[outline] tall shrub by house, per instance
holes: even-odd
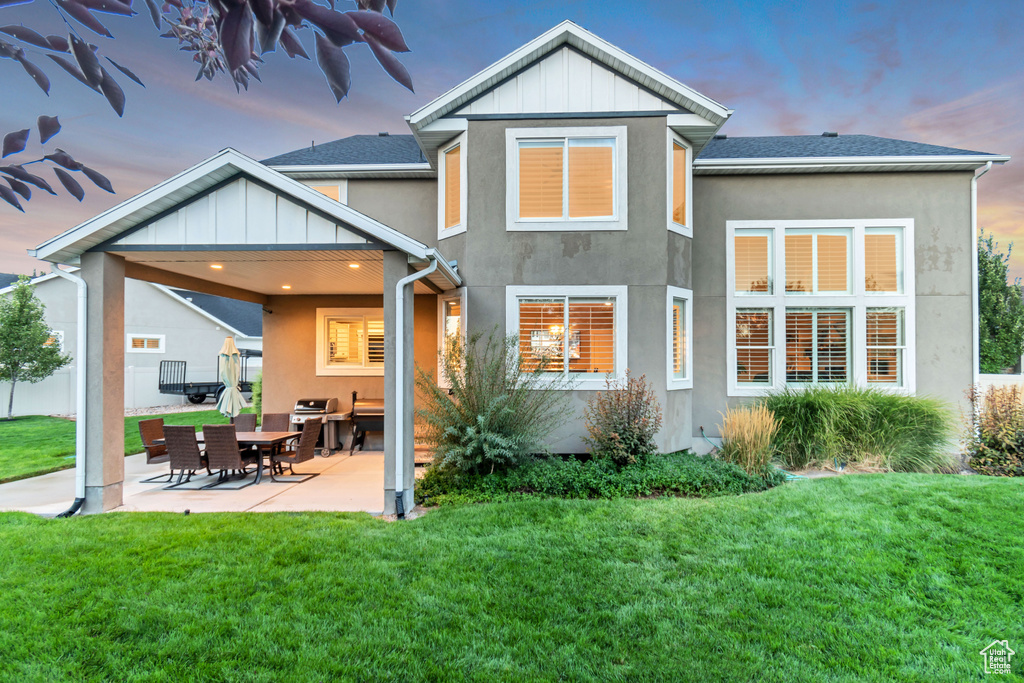
[[[17,382],[36,383],[50,376],[57,370],[70,363],[71,357],[62,353],[59,342],[54,337],[44,318],[45,306],[35,295],[33,288],[26,276],[21,276],[11,292],[0,298],[0,380],[9,382],[10,388],[7,410],[7,420],[12,419],[13,403]]]
[[[759,405],[743,406],[733,409],[728,406],[719,430],[722,438],[721,458],[726,461],[738,465],[751,475],[767,476],[772,469],[771,462],[774,452],[773,440],[780,427],[773,412],[763,405]]]
[[[1001,253],[992,234],[986,235],[983,229],[978,242],[979,313],[980,369],[982,373],[1000,373],[1018,363],[1024,350],[1024,301],[1019,280],[1011,284],[1008,273],[1008,267],[1012,244],[1008,247],[1005,255]]]
[[[433,450],[435,467],[466,473],[492,473],[496,470],[516,465],[546,450],[545,442],[550,433],[574,417],[568,407],[568,390],[572,388],[573,382],[560,373],[547,372],[548,364],[543,359],[528,366],[519,350],[519,340],[514,334],[504,338],[494,330],[486,337],[477,333],[465,341],[456,334],[448,338],[440,355],[443,376],[450,388],[440,386],[432,373],[418,367],[416,381],[422,407],[416,412],[424,424],[421,440]]]
[[[976,386],[966,392],[972,409],[966,417],[967,431],[965,438],[965,456],[972,469],[983,474],[998,476],[1024,476],[1024,395],[1019,384],[1001,387],[991,386],[984,391]]]
[[[610,460],[619,466],[631,464],[657,450],[654,439],[662,424],[662,412],[652,387],[644,375],[632,377],[627,369],[625,380],[620,381],[606,379],[606,390],[595,394],[587,404],[584,415],[588,437],[584,438],[595,458]]]

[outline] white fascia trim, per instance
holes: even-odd
[[[59,276],[53,273],[49,273],[44,275],[38,276],[29,280],[29,284],[33,286],[59,277]],[[14,290],[15,284],[13,284],[0,289],[0,295],[7,294]],[[79,267],[72,267],[64,270],[68,273],[73,273],[78,271]],[[55,264],[53,268],[58,268]]]
[[[799,157],[714,159],[697,159],[692,163],[695,169],[724,170],[797,169],[877,167],[893,167],[931,165],[962,165],[964,168],[982,166],[989,162],[1002,163],[1009,161],[1010,157],[1006,156],[931,155],[922,156]]]
[[[666,216],[668,230],[691,238],[693,237],[693,201],[692,180],[693,158],[693,145],[669,127],[667,133],[668,140],[667,144],[666,187],[667,191],[666,206]],[[679,144],[686,149],[685,187],[686,217],[686,225],[680,225],[673,220],[674,162],[673,164],[674,144]]]
[[[466,146],[467,134],[463,133],[438,148],[438,218],[437,229],[438,241],[467,231],[468,194],[467,167],[468,156]],[[449,228],[445,228],[446,198],[446,154],[456,147],[460,148],[459,160],[460,202],[460,222]]]
[[[228,148],[198,164],[42,244],[29,254],[45,260],[59,252],[70,249],[80,254],[89,248],[116,235],[107,237],[77,250],[74,245],[119,220],[131,218],[132,213],[225,167],[230,167],[239,173],[245,173],[321,211],[343,223],[348,224],[389,245],[418,258],[426,258],[427,246],[367,216],[335,201],[303,184],[232,149]],[[197,193],[206,188],[197,188]],[[211,182],[207,187],[212,187],[215,183]]]
[[[415,171],[433,172],[432,166],[427,162],[418,162],[416,163],[386,164],[344,164],[322,165],[288,165],[270,166],[269,168],[282,174],[299,173],[311,174],[316,173],[330,174],[343,173],[405,173]]]
[[[169,288],[161,284],[148,282],[146,283],[174,299],[177,303],[181,304],[214,323],[225,328],[227,331],[231,332],[233,336],[245,339],[253,339],[245,334],[181,296]]]
[[[624,231],[628,229],[628,151],[626,126],[576,126],[570,127],[506,128],[506,231],[538,232],[551,231]],[[519,218],[519,164],[518,143],[520,139],[567,138],[615,138],[615,153],[613,157],[613,174],[615,189],[613,216],[596,218],[527,219]],[[563,214],[568,213],[568,164],[563,165]]]
[[[427,249],[427,258],[425,264],[435,260],[439,263],[437,270],[442,273],[455,289],[463,285],[463,280],[459,274],[445,258],[440,251],[434,248]]]
[[[693,389],[693,344],[692,303],[693,299],[692,290],[667,285],[666,306],[666,370],[667,390]],[[675,378],[672,353],[673,343],[673,313],[674,299],[682,299],[686,301],[684,318],[685,358],[685,379]]]
[[[607,388],[607,380],[620,381],[624,379],[628,363],[628,287],[624,285],[593,285],[577,286],[542,285],[538,286],[505,286],[506,334],[519,334],[519,308],[517,303],[519,298],[570,297],[615,297],[615,309],[614,334],[615,372],[610,375],[601,375],[597,377],[582,377],[576,375],[572,390],[602,390]]]
[[[683,105],[689,104],[704,108],[724,121],[732,114],[731,110],[648,65],[570,21],[566,20],[506,56],[440,96],[413,113],[407,119],[410,126],[414,131],[454,110],[476,95],[494,86],[499,81],[519,71],[545,56],[552,50],[564,44],[570,44],[576,47],[583,45],[593,50],[592,57],[606,64],[617,61],[642,75],[652,79],[677,94]],[[623,73],[629,78],[637,79],[627,73]]]

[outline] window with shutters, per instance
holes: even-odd
[[[384,326],[382,309],[317,309],[317,375],[382,375],[384,368]]]
[[[668,134],[668,161],[667,170],[668,186],[667,191],[668,203],[668,230],[692,237],[692,203],[689,196],[692,179],[692,148],[688,142],[670,130]]]
[[[507,229],[512,230],[626,230],[626,127],[615,127],[507,129]]]
[[[915,388],[914,353],[914,279],[905,275],[914,272],[912,219],[727,221],[727,288],[729,376],[729,396],[754,396],[789,386],[852,384],[912,392]]]
[[[449,353],[455,339],[465,337],[465,303],[466,291],[463,287],[456,290],[454,295],[438,296],[438,348],[439,352],[438,357],[438,385],[442,387],[450,387],[450,383],[444,372],[441,355]]]
[[[165,349],[165,335],[149,334],[128,334],[127,338],[126,351],[132,353],[164,353]]]
[[[467,194],[465,140],[466,134],[462,134],[453,141],[439,150],[438,159],[438,184],[439,190],[438,213],[438,237],[443,238],[464,232],[466,228]]]
[[[555,375],[570,375],[577,379],[579,388],[603,388],[606,376],[620,377],[624,372],[626,342],[624,324],[626,317],[626,287],[587,287],[554,288],[536,287],[506,287],[508,329],[518,335],[520,352],[523,356],[525,369]]]
[[[692,388],[692,350],[691,333],[692,327],[691,290],[668,286],[667,291],[667,311],[666,323],[668,334],[666,347],[668,352],[667,385],[669,390]]]

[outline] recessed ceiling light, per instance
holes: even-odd
[[[223,265],[219,264],[210,264],[211,269],[219,270],[223,269]]]
[[[288,290],[291,289],[291,285],[282,285],[282,289]]]
[[[360,265],[359,263],[350,263],[349,266],[350,268],[357,269],[361,266]]]

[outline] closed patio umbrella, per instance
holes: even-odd
[[[224,385],[224,389],[219,396],[216,407],[221,414],[232,419],[247,405],[238,387],[241,363],[240,354],[234,342],[233,337],[228,336],[225,341],[219,353],[220,380]]]

